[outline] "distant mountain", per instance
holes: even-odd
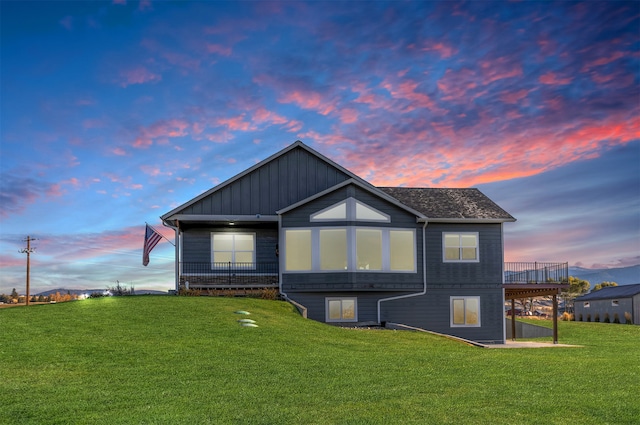
[[[54,289],[45,291],[35,294],[35,296],[47,296],[52,295],[58,292],[63,295],[69,293],[75,295],[87,294],[91,294],[95,292],[100,293],[105,293],[105,288],[97,289],[76,289],[58,288]],[[134,289],[134,295],[166,295],[168,291],[164,291],[141,289]]]
[[[569,275],[585,280],[589,281],[592,289],[596,285],[604,281],[615,282],[619,285],[626,285],[640,283],[640,265],[635,265],[633,266],[619,268],[599,269],[590,269],[578,267],[569,267]]]

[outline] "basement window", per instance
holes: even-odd
[[[470,297],[450,297],[451,310],[450,325],[452,327],[480,327],[480,296],[472,296]]]
[[[357,322],[357,298],[326,298],[326,322]]]

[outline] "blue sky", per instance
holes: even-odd
[[[25,254],[19,254],[27,234],[37,239],[32,260],[32,287],[35,291],[59,287],[100,288],[119,282],[141,288],[167,289],[173,286],[173,247],[165,241],[157,246],[146,269],[140,264],[145,221],[172,239],[172,233],[162,227],[158,217],[299,139],[374,184],[419,187],[478,187],[519,220],[505,225],[506,261],[564,261],[585,267],[615,267],[640,264],[640,2],[188,2],[23,2],[1,1],[0,100],[0,293],[24,287]]]

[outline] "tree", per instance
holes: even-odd
[[[574,297],[581,295],[589,291],[590,285],[589,281],[580,279],[570,275],[568,280],[570,285],[569,292],[570,294],[574,294]]]
[[[11,293],[10,296],[13,299],[18,299],[19,295],[16,290],[17,289],[13,288]]]
[[[593,289],[593,291],[597,291],[605,287],[614,287],[619,285],[615,282],[604,281],[599,284],[595,285],[595,286]]]
[[[573,310],[573,301],[576,297],[581,295],[589,291],[590,285],[589,281],[580,279],[573,276],[569,276],[568,283],[570,286],[567,292],[564,292],[562,295],[564,299],[565,311],[569,310],[571,313]]]

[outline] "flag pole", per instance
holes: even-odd
[[[171,245],[175,246],[175,244],[169,240],[169,239],[164,236],[159,232],[152,226],[146,222],[144,223],[148,226],[155,232],[170,243]]]

